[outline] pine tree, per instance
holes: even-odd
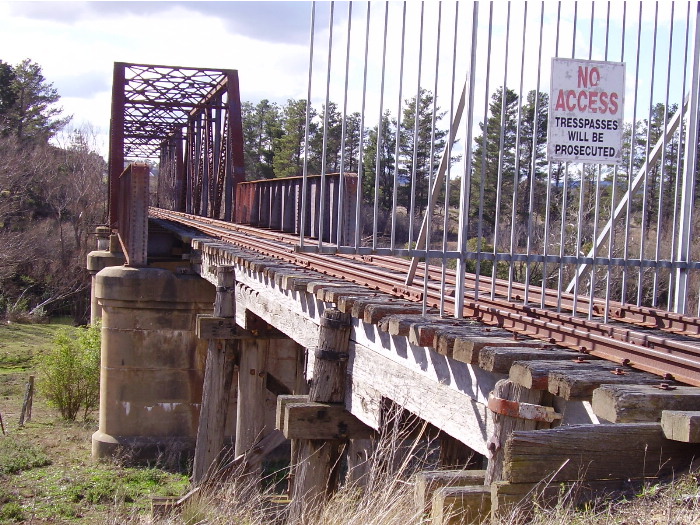
[[[384,211],[391,211],[393,195],[395,163],[395,149],[396,145],[395,134],[396,122],[391,120],[391,113],[387,110],[382,117],[381,136],[381,146],[379,150],[379,189],[377,197],[379,208]],[[366,201],[374,204],[375,194],[375,181],[377,162],[378,138],[378,126],[375,126],[368,134],[364,155],[363,194]]]
[[[515,149],[517,126],[518,96],[512,89],[506,89],[506,98],[505,112],[502,116],[503,89],[499,87],[492,96],[489,108],[489,116],[486,123],[480,123],[481,134],[476,138],[473,153],[473,169],[470,213],[472,229],[470,236],[476,236],[479,214],[482,213],[482,236],[492,235],[495,230],[499,165],[501,173],[501,190],[500,217],[510,216],[512,204],[512,190],[515,165]],[[479,197],[483,179],[483,200]],[[500,124],[503,118],[504,127]]]
[[[14,105],[16,101],[16,94],[13,89],[13,84],[15,76],[12,66],[0,60],[0,136],[7,136],[10,130],[9,125],[9,117],[8,113]]]
[[[530,185],[535,184],[532,211],[541,217],[545,217],[547,164],[546,153],[549,98],[547,94],[542,92],[538,94],[533,90],[527,94],[526,101],[521,110],[519,181],[518,221],[526,226],[529,218],[529,207]],[[533,137],[536,132],[536,147],[533,151]],[[532,170],[533,152],[535,158],[534,174]],[[537,118],[535,121],[535,109],[537,109]],[[537,101],[537,108],[534,107]]]
[[[306,106],[306,101],[289,99],[282,111],[281,131],[280,135],[274,142],[274,157],[273,164],[275,177],[300,176],[303,170],[304,155],[306,151],[305,138]],[[310,109],[309,147],[313,141],[317,128],[316,124],[311,121],[315,115],[315,110]],[[308,168],[310,174],[317,173],[320,168],[310,163]]]
[[[347,173],[358,173],[358,168],[359,151],[361,139],[366,139],[366,134],[365,130],[360,131],[361,116],[358,111],[346,116],[345,120],[346,130],[345,134],[344,161],[344,171]]]
[[[248,180],[268,179],[274,177],[274,142],[281,137],[280,120],[280,111],[278,105],[264,98],[257,105],[247,102],[242,103],[244,142],[245,146],[245,154],[246,176]]]
[[[409,209],[411,192],[415,192],[415,215],[421,215],[427,204],[430,178],[438,168],[441,156],[446,144],[447,131],[438,128],[438,124],[446,113],[436,106],[435,128],[434,135],[431,133],[433,125],[433,95],[429,90],[421,89],[419,103],[416,105],[416,97],[407,100],[403,112],[400,137],[400,152],[399,171],[402,182],[406,183],[401,194],[401,203]],[[414,187],[410,187],[414,171],[415,165],[415,178]],[[414,137],[416,119],[418,123],[417,132]],[[431,138],[434,142],[431,159]]]
[[[11,85],[15,98],[14,102],[5,113],[8,128],[10,133],[15,135],[22,142],[33,141],[45,142],[57,133],[72,117],[60,117],[62,109],[54,105],[61,99],[56,89],[43,76],[41,67],[29,59],[25,59],[13,69],[14,76]]]
[[[338,173],[340,169],[340,161],[342,126],[342,118],[335,103],[329,101],[327,121],[326,120],[326,108],[324,104],[319,119],[320,123],[312,141],[310,141],[311,154],[310,163],[314,168],[314,173],[320,173],[322,164],[322,157],[324,130],[326,134],[326,151],[325,149],[326,162],[325,167],[326,173]]]

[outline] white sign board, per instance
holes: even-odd
[[[625,63],[553,58],[552,63],[547,152],[549,162],[577,162],[603,164],[620,164],[622,158]]]

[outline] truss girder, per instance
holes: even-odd
[[[190,211],[209,216],[230,215],[233,202],[222,203],[222,199],[232,199],[234,184],[245,180],[242,145],[241,109],[237,70],[120,63],[115,63],[110,138],[110,223],[115,227],[119,209],[112,179],[120,174],[128,160],[158,159],[163,176],[158,182],[158,194],[155,198],[158,202],[169,203],[178,211]]]

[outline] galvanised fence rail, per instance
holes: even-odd
[[[354,238],[325,241],[323,231],[314,242],[300,235],[300,250],[404,256],[413,260],[406,278],[411,283],[422,260],[436,266],[436,271],[419,274],[427,289],[429,278],[440,278],[443,298],[454,293],[459,317],[464,299],[505,292],[509,301],[545,305],[545,296],[574,294],[573,306],[556,305],[583,314],[576,301],[587,303],[587,315],[607,317],[612,302],[645,305],[696,315],[700,304],[699,245],[693,241],[698,220],[696,171],[698,138],[698,4],[694,2],[332,3],[313,4],[311,19],[306,130],[315,122],[323,132],[322,178],[333,160],[342,173],[358,173],[356,214],[339,213],[338,223],[353,222]],[[328,140],[334,106],[338,108],[342,130],[341,144]],[[447,287],[446,273],[456,268],[456,287]],[[311,104],[321,104],[324,110],[313,118]],[[547,288],[551,293],[534,293],[535,288]]]

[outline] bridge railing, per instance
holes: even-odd
[[[278,178],[239,183],[236,188],[235,222],[315,238],[322,235],[325,242],[333,242],[350,243],[354,238],[354,222],[339,220],[345,215],[354,216],[356,205],[357,174],[329,174],[324,177],[318,176]],[[302,215],[302,200],[308,207],[308,213]],[[324,205],[320,204],[323,195]]]
[[[145,163],[137,162],[128,165],[118,178],[115,189],[118,194],[118,209],[115,217],[117,234],[128,266],[142,267],[147,265],[148,221],[149,187],[149,166]]]
[[[700,43],[697,3],[468,3],[414,3],[350,4],[340,10],[333,3],[312,5],[306,131],[329,128],[324,112],[314,118],[310,105],[335,102],[346,125],[340,148],[321,152],[323,179],[326,159],[331,158],[345,171],[357,172],[358,204],[355,215],[339,214],[338,223],[353,222],[354,238],[338,241],[333,249],[341,253],[395,255],[413,258],[406,282],[413,282],[423,261],[436,265],[435,276],[442,283],[440,309],[447,294],[455,294],[457,315],[461,315],[461,300],[505,292],[508,300],[551,308],[551,298],[574,293],[573,311],[593,318],[596,309],[605,316],[614,302],[656,307],[697,315],[700,304],[700,245],[696,241],[700,205],[697,201],[698,119]],[[323,234],[315,243],[300,235],[301,250],[324,251],[328,242]],[[358,148],[348,148],[352,121],[362,122]],[[550,299],[534,291],[537,286],[551,291]],[[456,269],[454,285],[444,283]],[[434,286],[423,272],[424,287]]]

